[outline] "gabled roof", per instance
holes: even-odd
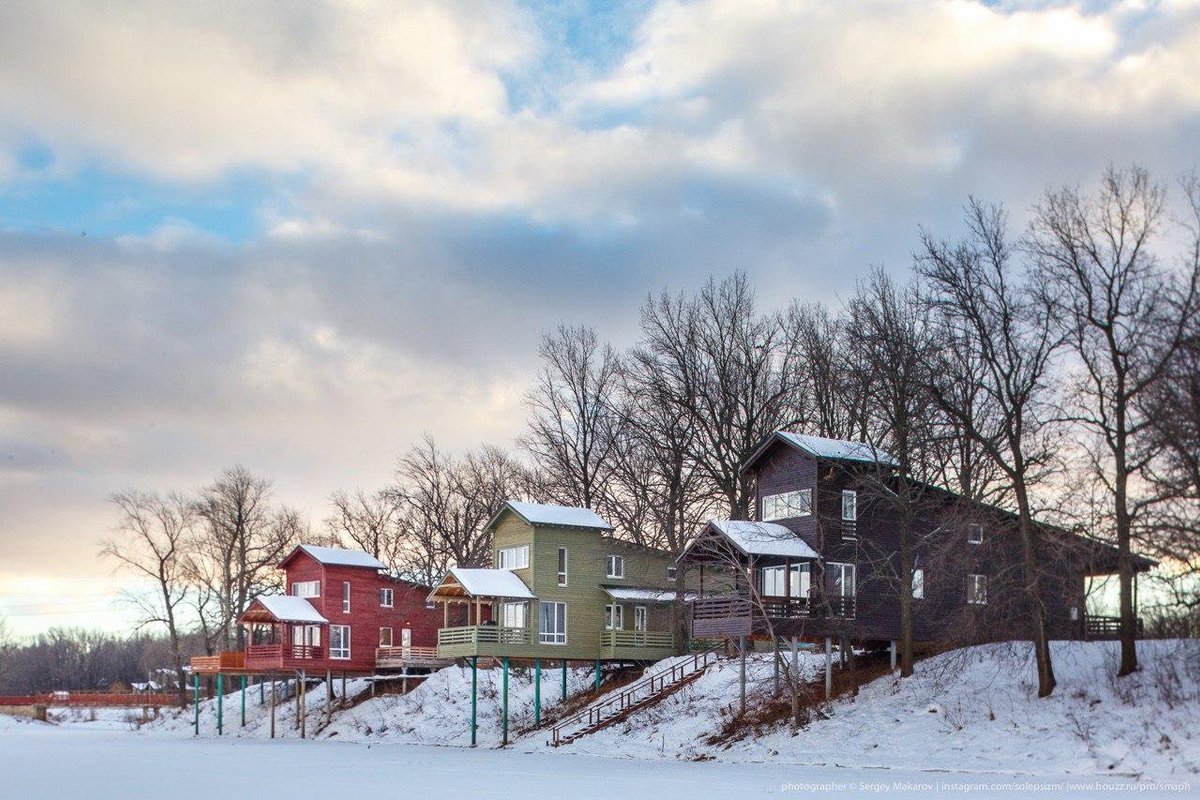
[[[745,555],[756,555],[803,559],[818,559],[818,554],[806,542],[785,526],[769,522],[721,520],[710,520],[703,531],[687,545],[680,557],[681,560],[706,533],[715,532],[725,538],[737,549]]]
[[[385,565],[365,551],[312,545],[300,544],[279,564],[282,568],[300,552],[304,552],[321,564],[330,565],[371,568],[378,570],[386,569]]]
[[[755,463],[775,444],[781,442],[801,451],[814,458],[854,462],[894,467],[899,464],[893,456],[869,443],[850,440],[833,439],[785,431],[776,431],[754,452],[742,467],[741,471],[746,471]]]
[[[590,509],[586,508],[539,504],[509,500],[502,506],[488,523],[486,528],[492,528],[506,510],[516,514],[530,525],[590,529],[607,531],[614,530],[612,526]]]
[[[431,600],[437,597],[492,597],[522,599],[533,599],[534,596],[524,582],[511,571],[504,569],[472,568],[451,567],[448,572],[428,596]]]
[[[269,621],[315,624],[327,624],[328,620],[305,598],[288,595],[262,595],[255,599],[241,618],[250,621],[268,621],[261,619],[261,614],[254,606],[259,606],[271,618]]]

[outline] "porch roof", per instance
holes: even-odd
[[[443,600],[468,597],[492,597],[522,599],[533,599],[534,596],[526,585],[517,575],[507,569],[466,568],[452,567],[429,595],[430,600]]]
[[[708,534],[714,533],[725,539],[743,554],[748,555],[803,559],[818,559],[819,555],[806,542],[785,526],[776,523],[740,520],[710,520],[703,531],[687,545],[679,560],[683,559]]]
[[[305,598],[288,595],[266,595],[256,598],[242,616],[242,621],[251,622],[280,622],[314,624],[328,624],[328,620]]]
[[[667,588],[654,588],[601,586],[605,593],[615,600],[664,603],[673,602],[676,598],[675,590]],[[694,592],[685,592],[684,597],[685,602],[694,601],[698,595]]]

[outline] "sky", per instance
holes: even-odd
[[[274,479],[276,495],[320,523],[332,490],[383,486],[400,454],[426,431],[450,449],[509,443],[520,431],[540,333],[561,321],[590,324],[619,345],[635,338],[639,307],[649,292],[695,288],[711,274],[750,273],[765,308],[793,300],[838,302],[873,265],[905,275],[922,226],[952,236],[969,194],[1007,204],[1017,224],[1048,185],[1094,183],[1107,164],[1141,164],[1168,180],[1200,163],[1200,2],[969,2],[965,0],[524,2],[411,1],[138,3],[10,2],[0,12],[0,613],[20,636],[54,625],[126,626],[130,611],[112,598],[128,580],[97,555],[117,519],[107,495],[125,489],[193,491],[236,462]]]

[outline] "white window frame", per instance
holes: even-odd
[[[625,556],[617,554],[609,554],[606,559],[606,577],[612,579],[625,579]]]
[[[385,587],[380,589],[380,607],[387,608],[394,608],[394,589]]]
[[[618,603],[613,603],[605,605],[605,630],[623,630],[623,606]]]
[[[634,630],[643,632],[647,630],[648,616],[648,607],[643,605],[634,606]]]
[[[763,496],[761,503],[761,521],[768,521],[804,517],[812,514],[812,488],[807,488],[793,491]]]
[[[321,646],[321,630],[319,625],[293,625],[293,645]]]
[[[502,627],[511,628],[519,628],[524,629],[527,625],[528,607],[527,602],[506,602],[501,604],[500,612],[500,623]]]
[[[776,565],[760,568],[759,589],[762,596],[776,598],[788,596],[795,598],[807,598],[811,590],[811,562],[796,562],[791,564],[791,573],[785,577],[790,583],[790,587],[784,584],[786,565]],[[790,595],[785,594],[790,590]]]
[[[673,564],[666,567],[666,579],[669,581],[674,582],[677,580],[678,572],[678,566]]]
[[[569,575],[569,552],[567,547],[558,547],[558,562],[557,585],[561,587],[568,587]]]
[[[987,605],[988,599],[988,585],[987,576],[983,574],[975,574],[973,573],[968,575],[967,588],[967,603],[970,605],[976,605],[980,606]]]
[[[394,647],[393,630],[391,626],[381,626],[380,629],[379,647]],[[387,631],[386,644],[384,641],[384,632]]]
[[[350,613],[351,607],[351,594],[350,581],[342,581],[342,613]]]
[[[982,544],[984,535],[984,526],[979,523],[969,523],[967,526],[967,541],[971,544]]]
[[[830,589],[840,584],[841,588],[838,597],[856,597],[857,587],[857,575],[856,564],[849,562],[827,562],[827,568],[830,572],[837,571],[839,574],[839,578],[831,581]],[[848,595],[845,590],[847,573],[850,577],[850,585],[853,591]]]
[[[292,583],[292,595],[297,597],[310,598],[318,598],[321,596],[320,591],[320,579],[313,581],[301,581]]]
[[[911,575],[911,597],[916,600],[924,599],[925,582],[924,579],[924,568],[913,568]]]
[[[496,568],[511,570],[528,568],[530,549],[529,544],[501,548],[496,551]]]
[[[330,625],[330,640],[329,657],[333,660],[351,660],[351,626],[347,625]],[[335,649],[334,644],[336,634],[341,634],[341,641],[343,646]]]
[[[540,601],[538,619],[539,643],[549,645],[566,645],[568,641],[568,612],[567,603],[562,601]],[[556,623],[561,622],[561,630],[557,629],[557,624],[554,630],[548,631],[544,629],[543,624],[545,617],[543,612],[546,607],[555,607],[554,619]]]
[[[842,506],[841,517],[843,521],[857,521],[857,494],[855,490],[843,490],[841,494],[842,496]]]

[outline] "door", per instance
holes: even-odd
[[[410,628],[402,629],[401,643],[403,656],[407,658],[410,654],[412,643],[412,632]]]

